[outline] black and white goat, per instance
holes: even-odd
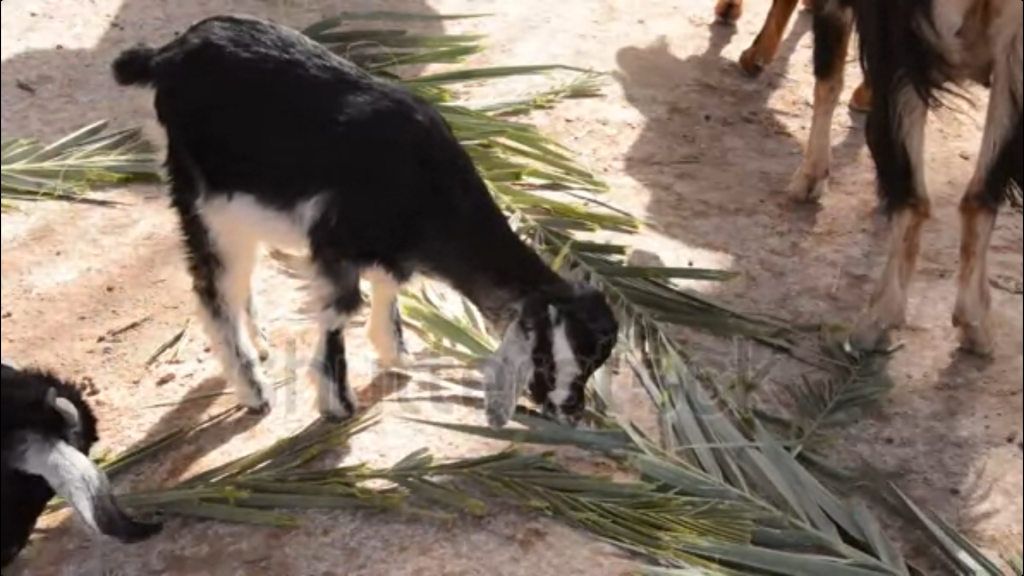
[[[842,81],[842,64],[852,28],[856,24],[866,83],[872,87],[865,137],[876,167],[878,194],[892,221],[887,264],[867,310],[859,319],[850,344],[859,349],[872,349],[881,344],[890,329],[905,323],[908,287],[916,267],[922,226],[932,213],[924,175],[924,135],[927,112],[943,104],[941,96],[969,82],[989,87],[989,101],[983,136],[974,171],[960,202],[961,241],[957,299],[952,319],[959,332],[962,349],[984,355],[992,353],[994,345],[990,321],[991,296],[988,281],[987,254],[998,211],[1014,187],[1022,187],[1022,81],[1022,3],[1017,0],[814,0],[816,71],[820,69],[815,90],[814,126],[805,162],[804,179],[793,191],[802,195],[818,196],[828,175],[828,131]]]
[[[4,360],[0,382],[2,405],[0,452],[0,476],[2,483],[0,494],[1,567],[6,568],[23,549],[48,502],[57,494],[67,501],[93,531],[116,538],[126,544],[148,539],[161,531],[162,524],[141,522],[131,519],[117,504],[105,474],[86,456],[98,438],[95,415],[76,388],[51,373],[35,369],[20,369]]]
[[[309,254],[320,335],[317,352],[318,404],[324,418],[344,419],[357,409],[347,378],[343,329],[362,303],[358,285],[361,273],[372,283],[368,335],[383,367],[400,361],[403,347],[396,302],[398,287],[416,272],[443,279],[473,302],[504,338],[486,375],[487,419],[495,427],[508,422],[525,380],[531,397],[550,416],[575,424],[583,412],[585,381],[609,356],[617,340],[618,323],[602,294],[588,287],[568,283],[516,236],[445,119],[429,104],[398,85],[377,79],[293,29],[249,17],[225,15],[201,20],[161,48],[139,46],[124,51],[111,66],[118,84],[154,87],[156,115],[167,136],[166,168],[171,179],[171,201],[179,216],[194,285],[210,337],[241,403],[259,414],[271,410],[270,391],[258,360],[267,356],[250,293],[250,280],[260,243]]]

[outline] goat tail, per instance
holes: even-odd
[[[154,84],[156,67],[155,62],[160,50],[144,45],[138,45],[123,51],[117,56],[112,65],[112,69],[115,81],[122,86],[148,86]]]

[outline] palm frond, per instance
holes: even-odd
[[[823,359],[829,362],[830,368],[823,377],[813,379],[805,376],[799,381],[772,389],[771,393],[780,394],[790,407],[786,416],[757,409],[752,410],[758,419],[771,424],[787,437],[795,442],[794,450],[798,453],[805,447],[814,445],[826,431],[841,428],[854,422],[864,409],[876,405],[878,400],[895,387],[886,370],[889,356],[885,354],[877,354],[853,356],[846,351],[840,342],[834,340],[823,342],[820,348]]]
[[[1003,576],[1004,570],[965,537],[934,513],[920,508],[895,486],[889,486],[892,491],[936,547],[954,567],[960,576]],[[1019,559],[1014,573],[1020,574]]]
[[[1024,574],[1024,553],[1019,550],[1013,554],[1006,557],[1005,560],[1015,575],[1019,575]]]
[[[87,126],[49,145],[26,139],[5,139],[0,147],[0,187],[4,210],[14,208],[13,201],[52,199],[81,200],[95,186],[158,177],[158,164],[152,147],[143,139],[138,129],[129,129],[107,132],[108,121],[100,121]]]

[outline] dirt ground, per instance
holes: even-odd
[[[153,122],[149,93],[117,89],[107,71],[114,54],[137,41],[163,42],[197,18],[221,12],[246,12],[300,27],[341,10],[390,9],[445,13],[491,13],[489,18],[444,24],[444,31],[488,34],[489,49],[474,65],[560,63],[618,72],[604,99],[573,102],[534,117],[543,130],[571,147],[612,186],[614,203],[651,220],[656,230],[637,242],[672,265],[727,266],[743,273],[718,295],[750,310],[768,311],[805,321],[849,322],[865,301],[881,264],[883,241],[860,118],[840,109],[834,122],[835,164],[831,192],[816,209],[791,205],[781,191],[794,168],[809,127],[811,86],[809,21],[796,19],[775,62],[758,80],[742,76],[734,62],[756,34],[769,2],[752,2],[736,30],[712,26],[713,0],[515,0],[407,0],[309,1],[10,0],[2,6],[2,135],[56,138],[87,122],[109,117],[117,128]],[[95,383],[103,446],[121,451],[230,404],[230,396],[155,409],[148,406],[223,389],[201,333],[191,330],[176,362],[145,367],[148,355],[180,329],[194,308],[170,211],[159,188],[135,187],[111,195],[131,206],[115,208],[44,204],[2,218],[2,354],[20,363],[39,363]],[[992,273],[998,284],[1018,288],[993,292],[1000,344],[991,363],[959,356],[950,324],[958,243],[956,204],[972,168],[984,110],[958,116],[947,114],[929,126],[929,180],[935,208],[910,301],[909,322],[893,371],[898,386],[879,411],[847,431],[841,449],[866,458],[900,482],[907,492],[994,549],[1020,544],[1022,536],[1022,384],[1021,216],[1008,211],[1000,220],[992,247]],[[159,539],[132,547],[90,538],[75,519],[61,518],[11,573],[29,575],[173,574],[442,575],[559,576],[626,573],[628,565],[618,553],[552,521],[505,512],[446,525],[377,513],[314,513],[300,529],[261,529],[173,519]],[[253,450],[297,429],[314,417],[311,385],[261,423],[239,418],[124,481],[122,489],[159,485]],[[423,445],[443,456],[475,455],[495,448],[493,444],[392,419],[397,414],[481,423],[479,411],[444,404],[383,402],[385,422],[356,439],[349,459],[386,464]],[[297,296],[294,286],[264,266],[257,293],[275,349],[271,374],[282,372],[287,341],[301,353],[313,346],[310,329],[292,321]],[[366,384],[373,374],[362,328],[356,326],[349,335],[357,384],[364,404],[420,393],[416,381],[398,389]],[[475,91],[474,97],[504,97],[533,84],[521,81]],[[103,335],[145,318],[141,326],[118,339]],[[640,404],[622,390],[623,406],[640,411]],[[847,96],[860,75],[850,64]]]

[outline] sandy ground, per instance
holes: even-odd
[[[568,104],[535,117],[540,127],[574,149],[612,185],[614,202],[651,220],[660,232],[639,242],[673,264],[732,267],[744,275],[719,294],[730,302],[807,321],[849,322],[865,300],[879,266],[883,240],[859,118],[840,110],[835,120],[836,163],[831,192],[817,208],[791,206],[780,191],[796,166],[809,123],[811,85],[809,21],[796,20],[774,65],[758,80],[743,77],[734,62],[756,33],[769,2],[754,2],[736,31],[711,26],[713,0],[521,0],[263,1],[11,0],[2,5],[2,129],[4,136],[56,137],[95,119],[110,118],[117,127],[152,122],[148,93],[116,89],[107,69],[116,52],[139,40],[163,42],[197,18],[220,12],[246,12],[301,26],[343,9],[396,9],[450,13],[493,13],[491,18],[445,24],[445,31],[487,33],[490,48],[474,64],[562,63],[618,71],[605,99]],[[230,404],[230,399],[196,400],[169,409],[146,406],[223,389],[202,336],[192,331],[176,362],[145,368],[146,359],[192,315],[193,303],[170,212],[159,188],[138,187],[112,194],[131,207],[111,208],[51,204],[3,217],[2,354],[22,363],[40,363],[95,383],[103,446],[120,451]],[[957,355],[951,321],[957,251],[956,203],[972,169],[983,111],[946,117],[930,126],[929,179],[935,207],[910,304],[908,329],[892,373],[899,385],[880,410],[846,432],[842,450],[868,459],[901,483],[909,493],[993,549],[1021,542],[1022,492],[1021,417],[1021,216],[1010,212],[1001,219],[992,245],[992,274],[1011,290],[994,292],[1000,344],[994,361],[984,363]],[[507,512],[445,525],[381,514],[314,513],[300,529],[264,529],[174,520],[161,538],[132,548],[90,538],[74,519],[57,522],[12,573],[29,575],[172,574],[445,575],[558,576],[626,573],[628,565],[617,553],[551,521]],[[251,451],[313,419],[311,387],[303,387],[294,402],[257,424],[244,418],[229,423],[124,482],[123,488],[155,486]],[[446,457],[484,453],[496,445],[388,419],[355,441],[350,459],[386,464],[423,445]],[[282,372],[288,341],[301,353],[313,344],[309,328],[291,321],[295,287],[264,267],[258,292],[275,349],[271,371]],[[372,376],[362,328],[350,330],[357,386],[365,404],[417,392],[417,383],[398,388],[368,383]],[[478,411],[443,404],[383,402],[384,413],[481,423]],[[478,91],[480,96],[506,96],[529,84],[521,82]],[[121,339],[102,335],[144,318],[149,320]],[[701,347],[723,362],[719,345]],[[639,410],[639,403],[624,397],[625,407]],[[849,88],[859,71],[850,65]]]

